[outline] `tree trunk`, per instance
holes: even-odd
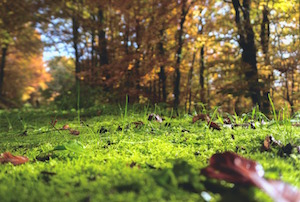
[[[199,74],[201,75],[199,75],[200,91],[200,101],[203,103],[205,103],[205,99],[204,94],[205,96],[204,85],[204,71],[205,67],[204,60],[204,45],[202,45],[200,52],[200,69]]]
[[[93,26],[90,28],[92,29],[91,32],[91,64],[93,70],[96,66],[95,48],[95,27]],[[95,15],[92,15],[92,22],[95,22],[96,20]]]
[[[78,50],[79,36],[79,24],[77,19],[74,15],[72,18],[72,22],[73,40],[73,46],[75,53],[75,77],[76,81],[77,99],[77,108],[79,114],[80,110],[79,112],[80,105],[80,101],[79,103],[80,97],[80,82],[79,75],[78,75],[80,72],[79,52]],[[78,121],[80,121],[79,119]]]
[[[196,53],[195,51],[193,54],[193,57],[192,62],[188,75],[188,83],[187,87],[188,89],[187,93],[188,101],[188,105],[187,110],[189,114],[191,113],[191,109],[192,93],[192,80],[193,76],[194,64]]]
[[[160,60],[161,64],[160,67],[159,80],[162,88],[162,92],[163,102],[166,102],[167,97],[166,88],[166,80],[165,67],[162,60],[164,59],[165,49],[164,51],[163,40],[164,31],[162,28],[160,31],[160,40],[158,44],[159,54],[161,58]]]
[[[128,44],[129,42],[130,26],[129,21],[130,23],[129,17],[130,16],[126,14],[124,15],[125,21],[125,26],[124,24],[125,28],[124,33],[125,33],[124,36],[124,40],[125,52],[127,56],[129,53],[129,48]]]
[[[106,32],[104,30],[103,21],[104,23],[103,11],[100,9],[98,12],[99,29],[98,32],[98,42],[99,50],[100,62],[100,66],[106,65],[109,64],[107,48],[107,42],[105,36],[106,38]],[[104,76],[109,76],[107,75],[106,75]]]
[[[248,88],[248,93],[247,95],[251,97],[253,104],[260,104],[260,88],[258,82],[258,75],[256,55],[256,48],[254,38],[254,33],[252,25],[250,21],[250,8],[251,0],[243,0],[243,5],[241,5],[239,0],[232,0],[232,3],[235,10],[236,15],[235,16],[235,20],[237,25],[239,37],[239,44],[242,50],[242,62],[245,63],[245,76],[247,80]],[[243,14],[243,20],[241,20],[240,13],[240,8]]]
[[[270,22],[268,17],[269,13],[267,6],[265,6],[263,12],[263,19],[261,25],[261,33],[260,35],[261,39],[261,43],[262,49],[264,56],[264,62],[266,67],[269,68],[270,68],[270,60],[268,52],[269,52],[269,47],[270,27]],[[269,74],[264,77],[263,89],[263,93],[261,109],[264,114],[268,114],[270,111],[270,104],[268,96],[269,95],[272,84],[271,85],[271,80],[273,76],[272,69],[271,69]]]
[[[75,53],[75,70],[76,74],[75,76],[76,80],[79,80],[78,75],[77,75],[80,71],[79,53],[78,47],[79,39],[79,25],[77,20],[76,17],[72,17],[73,33],[73,46]]]
[[[136,84],[135,86],[137,91],[141,90],[140,89],[140,53],[141,37],[141,32],[140,28],[141,28],[140,24],[140,20],[136,17],[136,24],[135,28],[136,34],[136,56],[135,60],[134,67],[135,74]]]
[[[2,97],[3,93],[3,89],[4,77],[4,73],[6,58],[8,46],[9,45],[5,45],[2,49],[1,65],[0,68],[0,97]]]
[[[181,52],[182,54],[182,49],[184,41],[183,40],[183,30],[184,24],[188,10],[186,7],[187,0],[182,0],[181,15],[180,23],[180,27],[177,34],[178,34],[178,36],[177,40],[178,46],[176,54],[175,75],[174,73],[175,80],[174,78],[174,98],[175,96],[174,103],[174,108],[177,113],[178,113],[179,100],[180,92],[180,81],[181,77],[180,70],[180,65],[182,57]]]

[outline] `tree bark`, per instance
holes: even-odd
[[[162,91],[163,102],[166,102],[167,97],[166,88],[166,80],[165,67],[162,60],[164,59],[165,52],[163,44],[163,37],[164,31],[162,28],[160,31],[160,40],[158,44],[159,54],[161,58],[161,61],[159,77],[160,84]]]
[[[264,60],[265,66],[269,68],[270,66],[270,60],[268,52],[269,52],[269,48],[270,28],[270,22],[268,16],[269,16],[269,12],[267,6],[265,6],[263,12],[263,17],[261,25],[261,33],[260,35],[261,39],[261,43],[262,49],[264,56]],[[264,114],[268,114],[270,111],[270,104],[268,96],[269,95],[272,84],[271,85],[271,80],[273,76],[272,70],[271,68],[271,72],[262,79],[264,80],[263,87],[263,93],[262,100],[261,109]]]
[[[174,73],[175,80],[174,78],[174,98],[175,96],[174,103],[174,108],[176,112],[177,112],[179,104],[180,88],[180,82],[181,76],[180,69],[180,65],[182,57],[181,52],[182,54],[182,49],[184,41],[183,38],[183,31],[184,23],[186,19],[186,16],[188,12],[188,10],[186,6],[187,2],[187,0],[182,0],[181,15],[180,23],[180,27],[177,34],[178,34],[178,36],[177,40],[178,46],[176,54],[175,75]]]
[[[104,19],[103,15],[103,11],[100,9],[98,12],[99,29],[98,32],[98,42],[99,50],[100,62],[100,66],[106,65],[109,64],[108,56],[107,45],[106,36],[106,32],[104,30],[103,25]]]
[[[187,93],[188,101],[188,107],[187,109],[189,110],[187,110],[189,114],[191,113],[191,109],[192,93],[192,81],[193,77],[194,65],[196,54],[196,52],[194,52],[193,55],[192,62],[188,75],[188,86],[187,84],[188,89]]]
[[[80,71],[79,53],[78,47],[79,39],[79,24],[77,19],[73,15],[72,19],[73,35],[73,46],[75,53],[75,70],[76,74],[75,76],[76,80],[79,80],[78,75],[77,75]]]
[[[256,55],[256,49],[254,37],[254,33],[252,25],[250,21],[250,8],[251,0],[243,0],[243,5],[241,5],[239,0],[232,0],[232,3],[235,10],[236,15],[235,16],[235,20],[237,25],[239,37],[239,44],[242,50],[242,61],[245,65],[245,76],[247,80],[248,88],[248,93],[247,95],[251,97],[253,104],[260,104],[260,88],[258,82],[258,75]],[[240,13],[240,9],[243,14],[243,18],[241,21]]]
[[[136,34],[136,56],[135,60],[134,67],[135,74],[136,84],[135,86],[137,91],[141,90],[140,89],[140,53],[141,37],[141,30],[140,21],[136,16],[136,24],[135,28]]]
[[[1,65],[0,68],[0,97],[2,97],[3,93],[3,88],[4,78],[4,74],[6,73],[4,73],[6,58],[7,53],[8,45],[5,45],[2,49]]]
[[[96,64],[95,49],[95,35],[96,35],[95,31],[95,27],[93,26],[90,28],[92,29],[91,32],[91,65],[93,69],[95,68]],[[95,15],[92,15],[92,22],[95,22],[96,20]]]
[[[203,103],[205,103],[204,90],[204,71],[205,67],[204,60],[204,45],[202,45],[200,52],[200,69],[199,74],[201,75],[199,75],[200,91],[200,101]]]

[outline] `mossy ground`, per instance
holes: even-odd
[[[267,178],[280,179],[300,188],[300,154],[293,154],[289,157],[279,157],[278,150],[274,149],[270,152],[261,152],[261,146],[265,136],[271,134],[278,140],[284,143],[290,142],[299,144],[300,129],[289,124],[266,126],[259,126],[255,129],[238,127],[234,129],[224,128],[220,131],[209,129],[206,123],[199,121],[192,125],[192,116],[183,114],[171,119],[172,112],[156,110],[157,113],[162,114],[165,119],[162,123],[148,120],[148,115],[155,110],[134,108],[128,110],[127,115],[117,107],[102,108],[97,110],[87,110],[80,112],[81,124],[75,111],[68,112],[43,110],[0,111],[0,153],[8,151],[15,155],[25,155],[31,160],[24,165],[14,166],[11,163],[0,165],[0,201],[147,201],[207,201],[211,196],[211,201],[272,201],[269,197],[256,188],[238,187],[228,183],[208,179],[200,175],[200,170],[207,166],[209,158],[216,152],[233,151],[245,157],[250,158],[262,164]],[[67,124],[73,129],[80,131],[80,135],[76,136],[71,135],[68,130],[56,130],[49,124],[54,119],[58,120],[55,126],[57,129]],[[131,122],[141,121],[145,124],[136,126]],[[58,146],[65,146],[65,150],[54,150]],[[21,134],[27,129],[27,135]]]

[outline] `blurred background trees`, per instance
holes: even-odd
[[[33,105],[55,103],[62,108],[75,107],[79,98],[81,107],[87,107],[103,102],[116,103],[123,102],[127,94],[131,103],[137,102],[166,103],[174,108],[183,107],[189,112],[195,109],[200,110],[203,105],[207,108],[220,105],[224,111],[231,112],[247,111],[257,104],[264,113],[270,112],[269,96],[275,101],[275,105],[282,106],[286,103],[292,112],[299,110],[300,32],[300,2],[296,0],[286,2],[274,0],[257,1],[251,0],[180,0],[176,1],[158,0],[124,0],[120,1],[114,0],[20,0],[12,1],[0,0],[0,39],[1,51],[0,86],[2,108],[12,102],[20,105],[28,101]],[[44,56],[54,51],[59,51],[59,56],[50,58],[46,61],[41,60],[44,46]]]

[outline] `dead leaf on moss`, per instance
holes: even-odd
[[[62,129],[63,130],[69,130],[70,128],[71,127],[67,124],[63,126]]]
[[[23,164],[29,161],[30,160],[26,157],[22,156],[15,156],[13,155],[9,152],[5,152],[0,155],[0,163],[4,164],[5,163],[9,163],[9,162],[13,164],[14,165],[18,165]]]
[[[282,146],[282,143],[281,142],[276,140],[272,135],[268,135],[270,136],[266,136],[263,143],[261,150],[264,151],[269,151],[272,145],[275,146]]]
[[[192,122],[194,123],[199,120],[204,121],[209,121],[210,119],[210,117],[206,114],[197,114],[199,115],[195,115],[193,118]]]
[[[131,123],[135,125],[135,129],[136,128],[143,126],[145,124],[141,121],[135,121],[137,122],[133,122]]]
[[[75,135],[76,136],[80,134],[81,133],[77,130],[70,129],[69,131],[71,135]]]
[[[159,115],[151,113],[148,117],[148,119],[149,121],[154,120],[160,123],[162,123],[163,120]]]
[[[221,130],[220,126],[216,123],[211,121],[210,123],[208,120],[209,127],[216,130]]]
[[[231,152],[223,152],[225,153],[214,154],[210,159],[208,167],[202,169],[201,173],[208,177],[226,181],[237,184],[253,185],[261,189],[271,197],[274,201],[281,202],[295,202],[300,201],[300,191],[296,189],[296,188],[281,181],[266,180],[263,176],[264,175],[264,171],[262,166],[256,162],[242,157],[235,153]]]

